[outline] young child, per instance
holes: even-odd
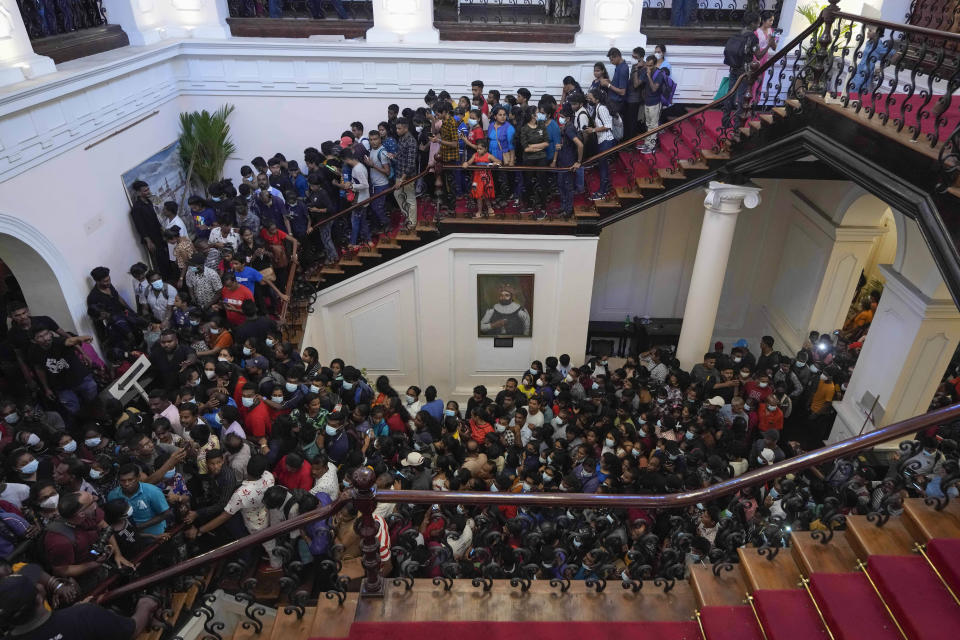
[[[477,211],[474,217],[481,218],[493,213],[491,202],[495,196],[494,191],[492,172],[487,169],[474,171],[471,192],[472,197],[477,200]],[[488,152],[488,142],[484,137],[476,141],[476,151],[468,161],[464,162],[463,167],[467,168],[471,164],[481,166],[500,165],[499,161]]]

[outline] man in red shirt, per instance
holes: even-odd
[[[272,426],[267,405],[263,402],[257,391],[256,385],[248,382],[242,387],[241,396],[241,404],[239,408],[240,418],[246,434],[252,439],[258,442],[262,445],[266,445]]]
[[[765,432],[771,430],[782,431],[784,418],[783,414],[776,400],[775,396],[772,394],[766,397],[765,402],[761,404],[757,411],[758,415],[758,427],[760,432]]]
[[[246,318],[242,311],[242,305],[245,300],[249,300],[253,301],[254,297],[248,287],[239,285],[234,274],[228,270],[224,275],[222,280],[224,286],[221,293],[222,301],[225,309],[228,322],[234,326],[238,326],[244,323]]]
[[[310,490],[314,484],[311,472],[311,465],[298,454],[291,452],[281,458],[273,471],[276,483],[292,490],[297,489]]]

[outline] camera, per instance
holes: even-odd
[[[109,527],[105,527],[99,534],[97,538],[92,544],[90,549],[90,553],[98,558],[109,556],[112,551],[109,543],[114,531]]]

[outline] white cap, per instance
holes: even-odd
[[[424,462],[424,457],[419,453],[414,451],[409,453],[401,462],[401,466],[421,466]]]
[[[765,448],[760,452],[760,456],[765,459],[768,464],[774,462],[775,456],[775,452],[771,449]]]
[[[726,404],[724,400],[721,396],[714,396],[707,400],[707,403],[713,406],[722,407]]]

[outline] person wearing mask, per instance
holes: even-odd
[[[651,132],[659,126],[662,105],[661,98],[664,72],[657,68],[657,58],[653,54],[646,58],[644,71],[639,74],[640,90],[643,97],[643,116],[647,132]],[[639,150],[644,154],[652,154],[656,152],[658,133],[651,133],[644,138]]]
[[[574,192],[578,184],[582,183],[581,167],[584,151],[584,145],[574,120],[574,109],[569,103],[562,107],[561,114],[557,121],[560,131],[561,142],[555,161],[556,165],[571,170],[557,173],[558,189],[560,194],[561,216],[566,219],[572,218],[574,214]]]
[[[621,116],[624,127],[624,140],[630,140],[639,133],[639,124],[640,108],[644,98],[640,89],[640,74],[645,72],[645,48],[637,47],[632,50],[632,61],[627,88],[626,98],[624,102],[625,110]]]

